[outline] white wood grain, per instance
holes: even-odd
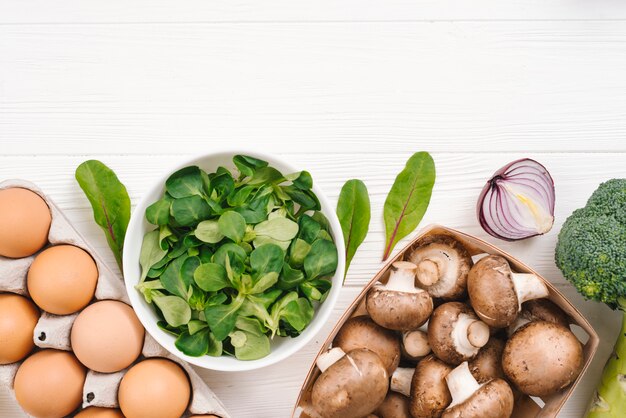
[[[2,154],[149,153],[208,151],[210,140],[227,144],[260,144],[270,152],[337,152],[358,150],[362,153],[400,152],[427,144],[432,151],[490,152],[495,151],[626,151],[626,21],[472,22],[287,23],[205,24],[0,25],[0,140],[7,141]],[[107,148],[94,149],[90,141],[107,140]],[[333,146],[339,142],[347,145],[343,149]]]
[[[31,23],[36,22],[49,23],[158,22],[196,22],[200,21],[221,22],[296,21],[300,22],[321,21],[437,20],[536,19],[575,19],[579,20],[600,19],[614,20],[626,18],[626,4],[620,0],[508,0],[474,0],[470,2],[463,0],[387,0],[383,2],[374,0],[320,0],[316,1],[292,0],[247,1],[243,0],[188,0],[184,2],[158,0],[154,1],[145,0],[129,2],[122,0],[109,0],[105,2],[94,0],[56,0],[53,7],[45,0],[3,0],[0,4],[0,23]]]
[[[466,231],[496,243],[535,268],[549,279],[578,306],[595,327],[603,342],[591,369],[560,416],[570,418],[581,416],[603,364],[611,349],[619,324],[619,315],[600,304],[584,301],[562,277],[554,265],[553,250],[558,229],[568,214],[574,209],[583,205],[587,197],[600,181],[613,177],[626,177],[626,154],[601,153],[583,154],[530,152],[525,154],[515,153],[434,153],[438,176],[431,204],[422,224],[437,222]],[[331,319],[312,344],[282,364],[258,371],[232,374],[209,371],[199,371],[236,417],[287,417],[309,366],[321,343],[342,312],[379,268],[384,238],[381,216],[384,199],[393,179],[413,150],[402,153],[366,154],[347,155],[349,144],[335,144],[343,152],[339,154],[279,154],[298,166],[311,170],[315,180],[332,201],[336,202],[341,185],[349,178],[356,177],[365,180],[371,194],[373,213],[370,234],[355,258],[340,300]],[[484,181],[502,164],[523,156],[533,157],[546,165],[555,179],[557,194],[556,223],[554,231],[545,236],[518,243],[504,243],[487,236],[477,224],[474,212],[475,200]],[[93,223],[90,207],[73,179],[73,172],[76,166],[88,157],[80,155],[60,156],[40,156],[0,156],[0,179],[15,177],[26,178],[37,183],[64,209],[77,228],[113,267],[115,263],[99,228]],[[159,174],[190,155],[163,156],[159,155],[101,155],[100,159],[113,168],[128,188],[134,202]],[[0,396],[0,416],[10,418],[22,416],[14,406],[4,406]],[[106,151],[107,142],[103,141],[89,144],[95,149]],[[430,144],[425,143],[423,148],[428,150]]]

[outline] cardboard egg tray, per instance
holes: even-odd
[[[52,216],[52,221],[48,237],[49,245],[69,244],[82,248],[90,254],[96,263],[99,275],[95,295],[96,300],[116,300],[130,304],[123,281],[105,265],[101,258],[69,222],[60,209],[38,188],[32,183],[21,180],[8,180],[0,183],[0,189],[19,187],[31,190],[43,198],[49,206]],[[218,398],[190,366],[165,350],[146,332],[142,354],[136,362],[152,357],[160,357],[169,359],[180,365],[188,374],[192,389],[192,398],[185,415],[198,415],[213,414],[223,418],[231,418]],[[89,370],[84,384],[82,409],[92,406],[118,408],[117,393],[120,381],[128,369],[113,373],[100,373]],[[43,312],[35,328],[33,338],[37,348],[49,348],[70,351],[70,330],[78,313],[60,316]],[[10,292],[27,296],[26,278],[29,267],[37,254],[20,259],[0,258],[0,292]],[[0,385],[9,388],[14,397],[13,384],[15,375],[21,362],[0,366]]]
[[[310,402],[312,385],[321,373],[316,366],[317,358],[331,347],[336,334],[350,317],[366,314],[364,303],[368,290],[379,281],[386,282],[391,265],[396,261],[403,260],[406,253],[424,236],[441,234],[450,236],[461,242],[472,256],[485,253],[502,256],[508,260],[513,270],[517,272],[535,274],[543,280],[549,289],[549,299],[561,308],[569,317],[572,324],[581,328],[573,330],[583,345],[583,368],[579,376],[571,385],[557,393],[546,398],[537,398],[526,396],[516,399],[513,414],[513,418],[554,418],[571,395],[590,364],[599,344],[599,338],[588,321],[582,315],[551,283],[529,267],[509,254],[490,244],[475,237],[456,230],[437,225],[430,225],[421,230],[415,239],[406,246],[381,269],[365,287],[344,313],[323,344],[310,369],[301,389],[296,405],[292,414],[292,418],[318,418],[316,413],[312,410]]]

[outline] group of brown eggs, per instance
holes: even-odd
[[[11,293],[0,293],[0,366],[22,361],[17,370],[14,381],[15,398],[26,413],[37,418],[61,418],[69,415],[84,418],[97,417],[102,418],[129,417],[178,418],[184,414],[190,401],[192,389],[187,374],[177,363],[161,358],[152,358],[136,361],[141,355],[144,341],[145,331],[131,307],[117,300],[94,300],[99,274],[97,265],[91,255],[81,248],[68,244],[48,245],[48,235],[53,221],[50,209],[44,199],[34,192],[24,188],[15,187],[0,190],[0,260],[29,257],[36,254],[27,274],[27,297]],[[113,373],[129,368],[119,385],[118,398],[120,409],[90,407],[79,411],[88,369],[101,373]],[[55,315],[71,315],[79,312],[72,326],[70,338],[72,352],[53,349],[35,349],[34,332],[42,311]]]

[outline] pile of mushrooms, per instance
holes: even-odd
[[[444,235],[432,235],[421,239],[405,255],[405,261],[393,262],[386,281],[377,283],[368,291],[363,306],[355,311],[355,315],[346,321],[335,337],[331,349],[318,358],[317,365],[321,373],[312,385],[310,407],[305,415],[318,418],[509,418],[514,411],[515,401],[524,395],[547,397],[569,386],[580,374],[583,364],[582,345],[569,328],[571,322],[566,313],[548,299],[549,291],[542,279],[534,275],[514,272],[506,259],[497,255],[485,255],[474,263],[467,249],[454,238]]]

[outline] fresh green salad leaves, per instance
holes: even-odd
[[[386,244],[383,257],[383,261],[388,258],[397,242],[413,231],[417,226],[423,217],[429,204],[436,176],[434,161],[428,152],[417,152],[410,157],[405,167],[397,176],[384,204],[384,219],[386,234]]]
[[[299,335],[312,320],[315,306],[324,301],[331,287],[330,279],[337,269],[338,255],[326,218],[321,214],[319,200],[312,190],[312,178],[307,171],[284,175],[264,161],[249,156],[237,155],[233,160],[237,172],[221,167],[211,174],[195,166],[187,167],[172,174],[166,182],[164,196],[146,209],[146,220],[157,227],[145,235],[139,261],[142,270],[141,281],[137,288],[149,304],[153,303],[161,320],[158,324],[162,329],[176,336],[176,347],[185,354],[194,356],[230,354],[241,360],[253,360],[269,355],[271,338],[276,335],[294,337]]]
[[[346,265],[344,276],[344,281],[351,262],[358,248],[364,240],[368,232],[371,216],[370,201],[367,188],[361,180],[353,179],[347,181],[342,188],[339,197],[337,205],[337,213],[342,229],[345,243]]]
[[[77,167],[75,177],[92,206],[95,221],[104,231],[109,245],[121,270],[124,239],[130,218],[130,199],[125,186],[119,180],[113,171],[100,161],[94,160],[87,160]]]

